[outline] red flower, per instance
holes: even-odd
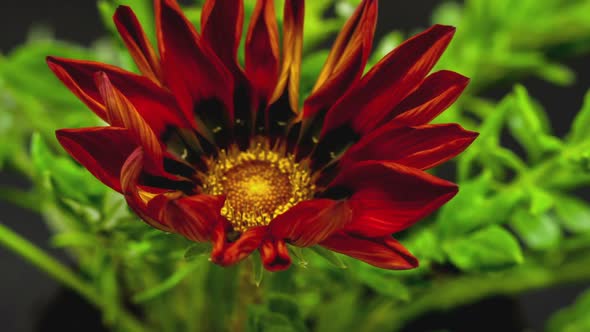
[[[242,0],[208,0],[203,8],[201,34],[192,26],[174,0],[156,0],[158,52],[154,50],[130,8],[120,6],[113,19],[142,76],[106,64],[49,57],[49,66],[67,87],[110,126],[59,130],[56,135],[65,149],[100,180],[125,196],[130,207],[146,222],[159,229],[180,234],[193,241],[212,241],[212,261],[221,265],[235,264],[258,249],[267,270],[285,270],[291,263],[287,244],[302,247],[318,245],[385,269],[406,269],[416,267],[419,262],[399,243],[391,237],[437,209],[457,193],[456,185],[423,172],[456,156],[478,136],[455,124],[429,125],[430,121],[455,101],[467,84],[469,79],[448,70],[428,74],[454,35],[454,27],[437,25],[401,44],[364,75],[377,17],[377,0],[364,0],[341,31],[310,95],[300,108],[299,79],[302,51],[304,0],[286,0],[281,50],[273,0],[258,0],[245,41],[245,68],[236,60],[242,32],[243,8]]]

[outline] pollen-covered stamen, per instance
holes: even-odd
[[[249,149],[241,151],[235,146],[230,147],[229,151],[222,150],[216,160],[210,162],[209,170],[203,181],[203,192],[214,195],[226,195],[226,201],[220,213],[233,225],[234,230],[242,232],[252,227],[266,225],[277,216],[283,213],[301,201],[312,198],[315,188],[307,166],[296,162],[293,155],[283,153],[278,149],[271,149],[263,140],[255,140]]]

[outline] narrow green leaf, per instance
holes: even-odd
[[[255,253],[251,255],[250,254],[251,259],[252,269],[253,270],[252,279],[253,283],[259,288],[261,284],[263,279],[265,270],[259,253]]]
[[[585,96],[583,105],[581,109],[574,119],[572,126],[569,133],[568,138],[569,142],[574,143],[578,143],[582,141],[590,138],[590,130],[588,130],[590,127],[590,89]]]
[[[336,267],[340,269],[346,269],[347,267],[346,265],[337,254],[327,249],[320,246],[319,246],[308,247],[313,251],[319,256],[323,258],[331,264]]]
[[[506,230],[498,226],[490,226],[466,237],[445,243],[443,248],[453,264],[462,270],[467,271],[494,270],[507,268],[522,263],[524,259],[522,252],[517,240]]]
[[[211,251],[211,244],[208,242],[195,242],[194,244],[187,249],[184,255],[184,257],[187,261],[191,261],[202,256],[208,255]]]
[[[133,301],[136,303],[142,303],[151,300],[172,289],[176,286],[192,273],[197,267],[201,266],[198,261],[195,263],[189,263],[185,264],[180,267],[170,276],[161,283],[153,287],[136,294],[133,297]]]

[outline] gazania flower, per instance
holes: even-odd
[[[437,25],[401,44],[363,76],[371,47],[377,14],[377,0],[364,0],[340,32],[312,92],[300,106],[299,79],[302,51],[304,0],[286,0],[281,45],[273,0],[258,0],[245,38],[245,66],[236,60],[244,22],[242,0],[208,0],[203,8],[200,34],[188,20],[174,0],[155,0],[158,52],[153,49],[130,7],[119,7],[113,19],[141,74],[137,75],[102,63],[48,57],[49,66],[66,86],[108,124],[103,127],[58,130],[57,137],[65,149],[102,182],[123,194],[131,208],[147,223],[163,231],[177,233],[193,241],[212,241],[211,261],[224,266],[234,264],[258,249],[267,270],[285,270],[290,264],[288,245],[306,247],[318,245],[385,269],[406,269],[418,266],[418,262],[393,236],[440,207],[457,193],[457,186],[423,171],[445,162],[465,149],[477,136],[455,124],[432,125],[428,123],[456,100],[469,80],[449,70],[428,74],[454,35],[453,27]]]

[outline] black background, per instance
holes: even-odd
[[[73,295],[63,290],[51,279],[5,249],[0,248],[0,331],[12,332],[29,331],[82,331],[74,326],[86,326],[83,331],[89,331],[92,324],[97,324],[99,318]],[[497,298],[484,301],[478,304],[464,307],[451,313],[430,315],[406,330],[411,331],[420,331],[432,328],[447,328],[452,331],[511,331],[515,326],[526,327],[539,332],[548,316],[557,309],[572,302],[576,295],[583,289],[582,285],[572,285],[525,294],[516,299]],[[31,26],[42,25],[51,27],[59,38],[85,44],[104,34],[94,0],[61,0],[57,1],[37,0],[4,1],[0,5],[0,50],[5,54],[24,40]],[[584,58],[566,60],[579,76],[574,87],[559,87],[534,79],[527,79],[523,82],[534,96],[549,110],[555,132],[560,136],[566,132],[575,113],[580,107],[585,91],[590,85],[590,63]],[[431,0],[403,1],[381,0],[380,6],[379,32],[397,29],[409,31],[419,27],[429,27],[430,12],[439,1]],[[63,253],[47,248],[48,232],[42,221],[35,215],[0,202],[0,221],[64,260]],[[27,185],[24,181],[7,172],[0,173],[0,185]],[[510,90],[511,86],[499,86],[489,93],[489,97],[500,97]],[[75,307],[63,305],[76,303]]]

